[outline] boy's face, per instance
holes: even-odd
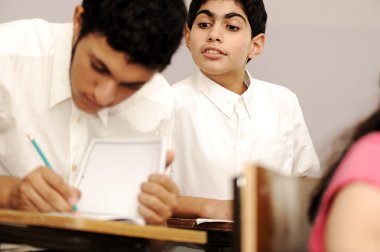
[[[103,108],[113,106],[123,101],[132,95],[147,82],[152,78],[156,71],[148,68],[142,65],[129,63],[127,61],[128,55],[117,51],[110,47],[105,37],[97,34],[91,33],[83,37],[76,43],[81,27],[81,15],[83,8],[79,5],[76,9],[74,19],[74,30],[73,43],[75,46],[71,60],[70,73],[70,79],[73,99],[78,108],[88,113],[95,114]]]
[[[263,33],[251,39],[251,28],[246,15],[240,5],[233,0],[209,0],[200,8],[195,19],[191,30],[187,28],[185,35],[186,44],[190,51],[194,61],[202,71],[207,75],[218,75],[237,72],[239,73],[244,72],[246,63],[248,58],[252,58],[262,50],[256,44],[256,40],[258,36],[263,39]]]
[[[94,114],[103,108],[113,106],[123,101],[133,94],[148,81],[149,81],[155,72],[143,66],[126,62],[126,55],[116,51],[108,45],[105,37],[93,34],[89,34],[81,39],[77,44],[72,60],[70,72],[70,76],[73,99],[78,108],[88,113]]]

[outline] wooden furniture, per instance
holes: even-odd
[[[120,221],[101,221],[72,216],[62,216],[6,210],[0,210],[0,243],[6,243],[25,244],[38,247],[63,251],[127,251],[150,251],[152,247],[151,241],[169,241],[200,244],[206,244],[207,240],[207,233],[203,231],[191,230],[148,225],[142,226]]]
[[[234,223],[230,222],[210,222],[199,224],[197,224],[196,219],[178,218],[170,218],[167,223],[167,226],[170,227],[185,229],[207,231],[207,243],[205,246],[205,252],[219,251],[223,251],[224,248],[232,247],[232,243],[234,227]]]
[[[271,226],[271,208],[269,198],[268,200],[269,191],[266,174],[265,170],[257,167],[247,167],[235,181],[235,198],[234,209],[236,228],[236,236],[234,246],[234,251],[249,252],[266,251],[266,252],[270,251]]]
[[[318,179],[290,177],[281,175],[275,172],[258,167],[252,166],[246,168],[242,173],[235,181],[235,202],[234,207],[236,228],[235,226],[234,252],[262,252],[279,251],[283,252],[292,251],[307,251],[307,242],[309,229],[309,225],[306,217],[306,213],[308,204],[312,190],[318,181]]]

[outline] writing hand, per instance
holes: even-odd
[[[71,206],[75,203],[80,196],[80,191],[66,184],[60,176],[50,169],[43,167],[39,167],[30,173],[23,179],[16,183],[11,192],[9,206],[13,209],[42,212],[71,212],[73,211]]]

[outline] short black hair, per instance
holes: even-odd
[[[82,25],[78,40],[91,33],[95,33],[106,37],[108,43],[113,49],[128,54],[128,62],[133,63],[140,64],[150,69],[161,71],[170,63],[172,56],[179,46],[182,38],[186,19],[186,6],[183,0],[83,0],[82,5],[84,9],[82,16]]]
[[[251,27],[251,36],[252,38],[261,33],[265,33],[267,19],[267,15],[263,1],[264,0],[235,0],[235,2],[239,4],[242,8],[248,19],[249,23]],[[189,29],[191,29],[198,12],[202,5],[206,3],[209,0],[192,0],[190,4],[189,11],[187,17],[187,25]]]

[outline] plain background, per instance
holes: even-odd
[[[264,51],[257,59],[248,64],[248,69],[254,77],[288,87],[297,94],[312,138],[319,157],[322,162],[330,151],[332,141],[351,125],[371,112],[378,105],[379,95],[380,71],[380,0],[265,0],[267,11],[269,16],[266,34],[267,38]],[[55,22],[71,22],[75,4],[80,4],[81,0],[0,0],[0,22],[4,22],[24,18],[41,18]],[[191,57],[183,44],[174,56],[171,64],[163,73],[170,83],[178,81],[196,72],[196,68],[192,62]]]

